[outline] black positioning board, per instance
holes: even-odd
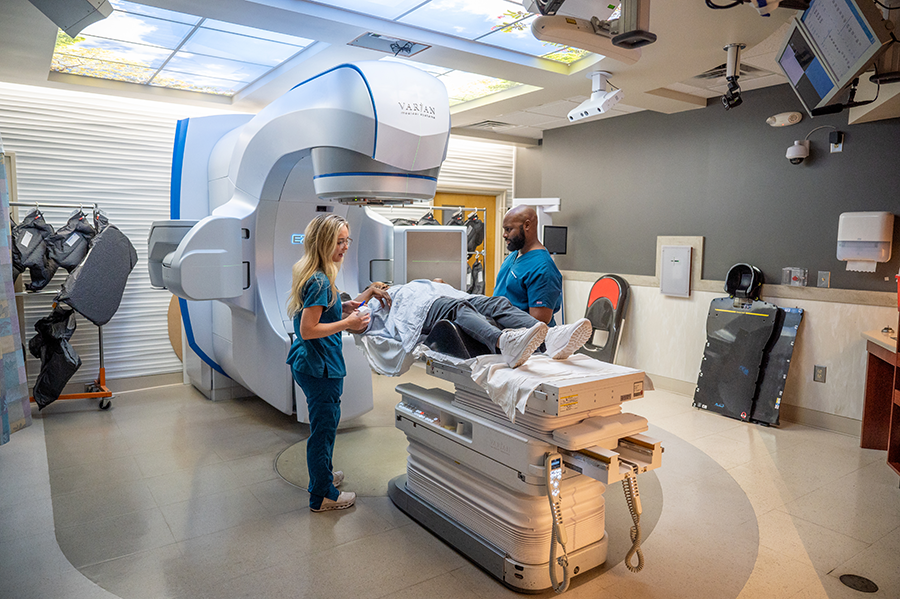
[[[799,327],[803,317],[803,310],[799,308],[779,308],[783,315],[778,323],[764,360],[762,376],[758,388],[758,392],[753,404],[750,419],[754,422],[770,425],[779,425],[780,408],[790,364]]]
[[[778,306],[757,300],[748,303],[730,298],[712,299],[707,320],[707,341],[693,401],[693,406],[745,421],[750,420],[766,349],[772,339],[780,315]]]

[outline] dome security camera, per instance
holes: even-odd
[[[794,144],[787,149],[786,157],[790,162],[792,164],[800,164],[803,160],[809,156],[810,141],[806,140],[796,140]]]

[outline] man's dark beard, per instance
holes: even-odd
[[[507,249],[511,252],[518,251],[524,247],[525,243],[524,228],[520,225],[518,232],[511,236],[507,240]]]

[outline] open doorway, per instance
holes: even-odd
[[[434,205],[444,207],[461,207],[464,212],[464,217],[468,217],[470,213],[465,209],[485,209],[484,213],[480,210],[477,215],[485,220],[485,238],[482,244],[476,248],[476,253],[468,255],[468,264],[471,269],[477,260],[483,259],[485,287],[485,295],[492,296],[496,273],[497,199],[497,195],[482,195],[447,193],[438,192],[434,198]],[[454,211],[444,210],[441,215],[443,224],[449,221]]]

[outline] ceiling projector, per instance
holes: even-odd
[[[622,0],[618,7],[613,3],[601,3],[594,0],[520,0],[527,11],[540,15],[532,22],[532,33],[539,40],[573,47],[596,53],[629,65],[634,64],[641,56],[640,48],[656,41],[657,36],[649,31],[649,0]]]
[[[622,91],[618,89],[611,91],[606,91],[606,83],[611,74],[606,71],[593,71],[588,76],[592,81],[592,93],[590,98],[568,113],[568,118],[571,123],[589,117],[605,113],[621,101],[624,95]]]

